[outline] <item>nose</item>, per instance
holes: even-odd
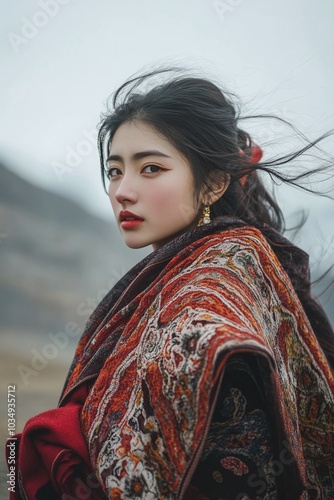
[[[134,180],[130,176],[124,175],[120,181],[114,195],[118,203],[123,204],[126,202],[134,203],[138,200],[138,195],[134,185]]]

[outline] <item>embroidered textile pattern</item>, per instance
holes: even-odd
[[[278,496],[276,484],[276,477],[283,466],[276,460],[271,436],[268,411],[262,396],[263,392],[257,370],[253,361],[243,354],[229,359],[224,375],[224,382],[220,391],[212,421],[202,454],[192,480],[192,485],[208,500],[247,498],[259,498],[267,500],[276,500]],[[285,466],[295,460],[291,454],[285,458]]]
[[[203,450],[213,408],[212,403],[228,360],[236,354],[247,353],[259,357],[268,382],[263,388],[263,396],[272,409],[271,424],[278,432],[277,454],[287,442],[295,461],[290,467],[285,467],[280,481],[303,483],[313,498],[334,498],[334,426],[333,375],[311,328],[289,279],[272,249],[259,231],[250,227],[237,227],[196,240],[174,255],[140,288],[141,273],[136,283],[138,293],[128,303],[125,299],[131,285],[123,291],[106,320],[97,324],[82,338],[64,394],[64,402],[79,381],[90,379],[91,389],[81,413],[81,425],[88,444],[94,470],[102,485],[107,497],[114,499],[140,498],[148,500],[180,498],[186,491],[191,479],[191,465],[197,454]],[[243,474],[248,464],[224,457],[223,466]]]

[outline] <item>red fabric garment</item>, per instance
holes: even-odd
[[[284,495],[279,499],[304,498],[299,494],[291,493],[292,488],[309,491],[315,498],[328,499],[334,483],[328,465],[334,457],[334,381],[333,374],[289,279],[273,250],[259,230],[251,227],[235,227],[222,230],[223,221],[216,220],[204,229],[199,228],[167,245],[126,276],[113,292],[106,297],[93,315],[79,344],[73,368],[65,388],[63,404],[81,381],[94,376],[93,386],[81,413],[82,428],[90,448],[92,464],[107,497],[123,499],[185,498],[210,422],[218,379],[222,379],[229,356],[245,353],[261,358],[266,383],[264,396],[267,407],[272,409],[271,429],[277,452],[277,467],[282,467],[286,447],[294,457],[290,468],[284,463],[279,478]],[[286,250],[288,261],[296,257],[296,252],[290,243],[271,234],[281,253]],[[307,271],[303,252],[297,252],[297,260],[301,274]],[[322,327],[327,323],[323,314]],[[334,337],[328,329],[329,339]]]
[[[10,500],[19,500],[23,499],[34,500],[40,499],[51,500],[59,498],[63,500],[69,500],[83,498],[97,500],[103,498],[98,482],[92,472],[87,446],[82,433],[80,423],[80,413],[82,404],[87,394],[87,387],[82,385],[66,406],[44,412],[30,419],[27,423],[22,433],[17,435],[16,446],[16,469],[17,473],[15,493],[10,493]],[[14,442],[13,438],[7,441]]]
[[[62,500],[83,498],[144,499],[203,499],[193,490],[191,480],[202,451],[220,386],[224,385],[224,368],[232,355],[247,353],[261,360],[261,376],[265,406],[269,409],[272,434],[282,472],[279,477],[284,493],[279,499],[309,498],[291,493],[292,487],[308,490],[311,498],[327,499],[334,483],[330,476],[334,453],[334,378],[327,359],[333,359],[333,333],[324,314],[313,306],[307,283],[307,261],[304,254],[273,231],[267,230],[268,239],[258,230],[232,218],[225,217],[180,236],[146,258],[125,275],[94,311],[80,340],[59,408],[43,414],[29,421],[21,437],[18,458],[19,479],[24,484],[16,499],[56,499],[62,494]],[[104,490],[105,497],[89,484],[90,462]],[[301,285],[294,289],[286,272],[291,261],[299,263],[293,282]],[[298,298],[309,305],[310,322],[321,327],[314,333]],[[293,471],[286,462],[286,448],[291,452]],[[84,491],[85,482],[92,495]]]

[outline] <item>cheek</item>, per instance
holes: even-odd
[[[113,210],[115,213],[116,207],[118,204],[117,199],[116,201],[114,190],[111,188],[110,187],[108,191],[109,199]]]
[[[197,213],[194,205],[193,192],[192,187],[190,183],[183,183],[177,182],[170,186],[162,185],[157,189],[152,189],[149,194],[150,203],[152,208],[155,208],[156,213],[169,219],[169,220],[173,219],[174,221],[178,219],[183,223],[189,223]]]

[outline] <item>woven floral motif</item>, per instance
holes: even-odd
[[[88,444],[93,467],[107,497],[114,499],[175,499],[185,495],[195,468],[204,449],[215,399],[220,387],[224,385],[224,370],[230,358],[246,354],[260,360],[259,369],[263,376],[263,397],[271,411],[272,428],[277,430],[278,454],[286,445],[293,460],[294,476],[305,489],[300,498],[334,498],[334,385],[333,374],[288,277],[271,246],[256,228],[242,226],[202,236],[168,256],[155,266],[148,258],[135,273],[125,277],[117,292],[117,303],[112,302],[110,296],[105,299],[98,314],[93,317],[81,341],[64,394],[65,403],[75,386],[85,380],[92,386],[81,413],[81,425]],[[241,477],[247,473],[247,461],[226,457],[222,465]],[[288,482],[291,469],[283,465],[281,475]]]

